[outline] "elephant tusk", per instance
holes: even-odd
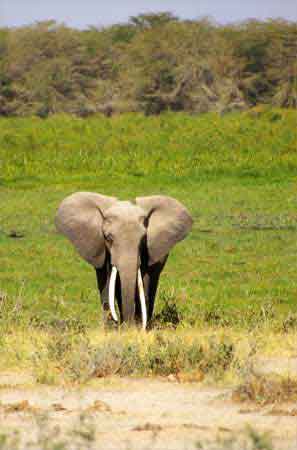
[[[109,288],[109,305],[112,317],[116,323],[118,320],[117,314],[115,308],[115,288],[117,273],[117,268],[114,266],[113,266],[111,275],[110,279]]]
[[[147,313],[145,297],[144,291],[143,282],[140,269],[138,269],[138,288],[140,300],[142,317],[142,327],[145,331],[147,324]]]

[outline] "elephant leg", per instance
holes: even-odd
[[[164,267],[168,257],[168,254],[163,260],[147,268],[143,276],[143,281],[146,300],[147,307],[148,323],[150,323],[152,319],[154,307],[155,299],[157,291],[159,279],[161,273]]]
[[[108,269],[108,265],[106,265],[101,269],[97,269],[96,267],[96,273],[98,289],[100,293],[101,302],[102,306],[103,322],[104,326],[108,326],[112,324],[112,320],[109,307],[109,290],[110,272]]]

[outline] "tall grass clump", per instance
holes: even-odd
[[[178,376],[182,374],[189,374],[189,379],[200,380],[207,376],[211,379],[216,379],[223,376],[229,370],[234,359],[234,346],[230,342],[218,339],[205,339],[201,343],[197,338],[191,339],[185,336],[163,333],[159,331],[148,336],[138,336],[134,333],[129,332],[119,336],[112,333],[105,337],[101,336],[100,341],[96,343],[90,341],[86,336],[69,334],[51,333],[41,347],[34,353],[32,361],[37,382],[48,384],[54,383],[61,378],[73,382],[84,382],[96,378],[103,378],[113,376]]]

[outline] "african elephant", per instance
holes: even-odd
[[[144,330],[152,318],[155,298],[159,277],[167,259],[169,252],[174,245],[186,237],[192,226],[192,219],[186,208],[179,202],[171,197],[161,196],[139,197],[134,202],[126,201],[120,201],[116,198],[88,192],[79,192],[71,195],[62,201],[55,219],[57,230],[66,236],[76,248],[81,256],[95,268],[105,320],[110,311],[113,319],[117,322],[118,318],[115,306],[116,297],[120,314],[120,321],[130,323],[142,321]]]

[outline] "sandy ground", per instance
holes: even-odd
[[[173,381],[154,379],[118,379],[100,380],[91,387],[79,388],[69,387],[23,386],[18,383],[27,383],[31,380],[16,374],[3,374],[0,378],[0,424],[1,432],[13,437],[16,429],[19,434],[19,445],[6,443],[1,449],[31,448],[52,449],[88,449],[147,450],[151,449],[186,450],[201,448],[214,450],[219,449],[239,450],[249,448],[243,442],[247,425],[262,433],[267,431],[272,439],[275,450],[297,450],[297,404],[283,405],[276,409],[271,406],[260,408],[240,404],[232,403],[229,389],[207,389],[198,384],[180,384]],[[237,443],[222,444],[229,439],[233,440]],[[197,448],[198,442],[203,446]]]

